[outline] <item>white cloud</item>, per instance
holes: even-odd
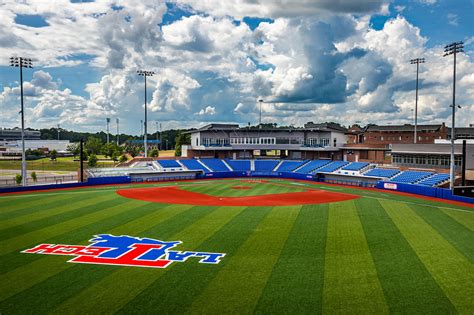
[[[212,116],[216,114],[216,107],[210,106],[206,106],[206,107],[202,109],[198,112],[197,111],[196,115],[203,116],[209,115]]]
[[[457,15],[458,14],[451,13],[449,13],[447,14],[448,24],[454,26],[458,26],[459,24],[459,19]]]

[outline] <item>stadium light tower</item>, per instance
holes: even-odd
[[[259,99],[258,101],[260,105],[259,108],[259,128],[263,127],[261,126],[262,122],[262,107],[263,99]]]
[[[116,118],[116,129],[117,127],[116,138],[117,146],[119,146],[119,118]]]
[[[414,135],[414,142],[416,145],[417,141],[417,118],[418,98],[418,89],[419,83],[418,85],[419,69],[419,64],[421,63],[425,63],[425,59],[423,58],[417,58],[415,59],[411,59],[410,62],[412,64],[416,64],[417,69],[416,74],[416,90],[415,109],[415,116]]]
[[[109,132],[110,118],[106,118],[106,127],[107,135],[106,133],[107,144],[109,144]]]
[[[145,87],[145,94],[144,92],[145,99],[145,103],[144,101],[145,107],[145,111],[144,130],[144,153],[146,158],[148,153],[147,146],[147,84],[146,86],[147,80],[147,76],[152,76],[156,73],[152,72],[154,71],[138,70],[137,73],[139,76],[143,76],[144,77]]]
[[[456,105],[455,101],[456,81],[456,57],[457,53],[463,52],[464,44],[461,40],[458,42],[454,42],[444,47],[444,53],[443,58],[450,55],[454,55],[453,78],[453,87],[452,104],[449,106],[452,107],[452,116],[451,139],[451,146],[450,167],[450,188],[452,191],[454,187],[455,173],[455,163],[454,152],[455,130],[455,117]]]
[[[59,142],[60,139],[60,124],[57,124],[57,136]]]
[[[26,186],[27,182],[26,163],[25,144],[24,133],[25,135],[24,128],[25,123],[24,114],[24,104],[23,81],[23,68],[33,68],[32,63],[32,59],[28,58],[18,57],[10,57],[10,65],[13,67],[18,67],[20,71],[20,82],[21,104],[21,129],[22,151],[22,161],[21,165],[22,181],[22,186]]]

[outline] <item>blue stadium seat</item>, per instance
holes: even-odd
[[[279,161],[280,160],[255,160],[255,171],[271,171],[278,165]]]
[[[342,170],[354,171],[358,171],[364,168],[370,164],[366,162],[353,162],[343,167]]]
[[[250,171],[251,169],[251,165],[249,160],[238,160],[226,159],[227,164],[235,171]]]
[[[312,160],[297,170],[294,171],[297,173],[301,173],[308,174],[330,163],[332,161],[330,160]]]
[[[219,159],[211,158],[213,159],[201,159],[200,161],[206,165],[208,167],[215,172],[221,172],[219,171],[228,172],[230,171],[226,165]]]
[[[335,161],[317,170],[317,172],[333,172],[348,164],[349,164],[349,162],[341,161]]]
[[[427,186],[436,186],[444,182],[449,180],[449,175],[447,174],[436,174],[432,176],[425,179],[416,184]]]
[[[180,161],[184,166],[190,170],[202,170],[206,173],[209,173],[209,170],[207,169],[196,160],[194,159],[191,159],[187,160],[180,160]]]
[[[375,168],[368,171],[363,174],[365,176],[370,176],[379,177],[390,178],[400,173],[400,170],[396,169],[389,169]]]
[[[161,166],[164,168],[181,168],[182,166],[175,160],[157,160],[156,162]]]
[[[294,170],[304,164],[307,161],[298,161],[284,160],[280,165],[276,171],[281,172],[290,172]]]
[[[390,179],[391,182],[408,183],[414,183],[430,176],[434,173],[430,172],[416,171],[405,171],[400,174]]]

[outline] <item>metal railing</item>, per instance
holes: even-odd
[[[53,176],[38,176],[37,180],[35,181],[31,178],[27,178],[27,185],[31,185],[31,186],[35,185],[46,184],[59,184],[67,182],[77,182],[78,180],[77,175],[57,175]],[[11,186],[19,186],[14,178],[10,179],[4,178],[0,178],[0,187]]]

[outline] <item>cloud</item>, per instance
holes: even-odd
[[[337,13],[363,13],[380,11],[385,1],[377,0],[366,1],[358,0],[342,0],[338,1],[322,0],[297,0],[291,1],[259,0],[230,0],[226,1],[210,0],[206,1],[198,0],[178,0],[178,3],[186,4],[197,10],[210,13],[217,16],[225,16],[229,15],[238,18],[242,18],[246,16],[268,17],[272,18],[285,17],[314,16],[312,15],[323,14],[328,12]]]
[[[216,107],[208,106],[206,106],[206,107],[202,109],[198,112],[196,114],[200,116],[205,116],[209,115],[212,116],[216,114]]]
[[[459,19],[457,15],[458,14],[449,13],[447,14],[448,24],[454,26],[458,26],[459,24]]]

